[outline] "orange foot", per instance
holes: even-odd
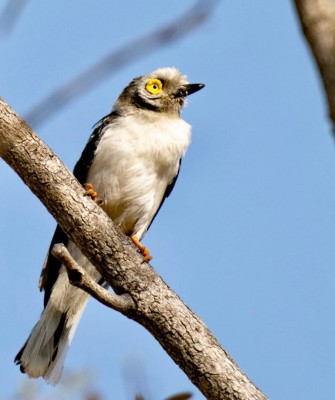
[[[131,239],[134,245],[139,249],[145,260],[146,261],[150,261],[152,258],[148,249],[140,242],[138,238],[135,235],[131,237]]]
[[[88,183],[85,183],[84,186],[86,192],[85,195],[91,197],[94,202],[98,203],[98,196],[94,189],[92,184]]]

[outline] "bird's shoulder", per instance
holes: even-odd
[[[92,134],[91,134],[85,147],[80,157],[75,166],[73,171],[74,175],[78,180],[82,184],[86,183],[88,172],[93,162],[95,152],[97,148],[104,133],[108,127],[114,123],[119,116],[115,111],[107,115],[100,120],[94,125]]]

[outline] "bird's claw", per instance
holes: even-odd
[[[88,183],[85,183],[84,185],[85,191],[85,195],[91,197],[94,202],[98,204],[99,204],[98,194],[97,193],[94,189],[92,184]]]
[[[149,250],[141,243],[137,237],[135,235],[131,237],[131,239],[133,243],[139,250],[145,260],[145,261],[149,261],[153,258],[150,254]]]

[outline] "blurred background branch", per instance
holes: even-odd
[[[62,85],[33,107],[23,118],[34,128],[46,121],[51,116],[59,111],[71,102],[88,91],[101,82],[114,72],[129,63],[165,46],[170,43],[183,37],[202,25],[206,21],[213,11],[214,7],[218,2],[218,0],[198,0],[191,8],[178,18],[162,27],[133,41],[118,50],[114,50],[71,80]]]
[[[3,10],[0,15],[0,33],[3,35],[9,35],[12,31],[16,24],[19,18],[22,14],[29,0],[8,0]]]
[[[328,102],[328,112],[333,124],[333,132],[335,128],[335,0],[295,0],[295,4],[302,30],[309,45],[318,67],[322,80]]]

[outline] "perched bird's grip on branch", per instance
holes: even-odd
[[[128,317],[144,326],[159,342],[164,349],[208,399],[243,400],[265,400],[266,398],[261,392],[248,378],[220,345],[205,325],[178,297],[131,246],[128,239],[115,228],[113,223],[100,208],[84,195],[84,190],[55,154],[42,142],[30,128],[4,101],[0,99],[0,142],[1,156],[18,174],[44,204],[69,236],[96,267],[101,274],[117,293],[128,293],[136,305],[136,310]]]
[[[120,230],[131,239],[145,261],[152,259],[149,251],[141,241],[166,198],[171,192],[177,179],[181,161],[190,143],[191,126],[182,119],[180,114],[187,96],[203,88],[205,84],[191,84],[177,68],[167,67],[133,79],[120,94],[111,112],[97,123],[74,169],[74,175],[86,190],[86,195],[96,202],[99,198],[104,200],[99,203],[106,213]],[[59,243],[65,244],[73,260],[96,282],[100,282],[102,276],[66,233],[59,224],[54,233],[46,260],[43,266],[40,281],[40,289],[44,291],[44,310],[29,337],[15,358],[22,371],[33,377],[41,376],[51,383],[57,383],[61,376],[66,353],[79,321],[89,298],[86,293],[70,284],[64,266],[52,251],[54,244]],[[92,289],[92,283],[79,274],[79,269],[67,269],[75,285],[86,283],[86,290]],[[95,286],[94,294],[99,293],[106,302],[106,294]],[[113,298],[113,307],[116,301],[120,299]]]

